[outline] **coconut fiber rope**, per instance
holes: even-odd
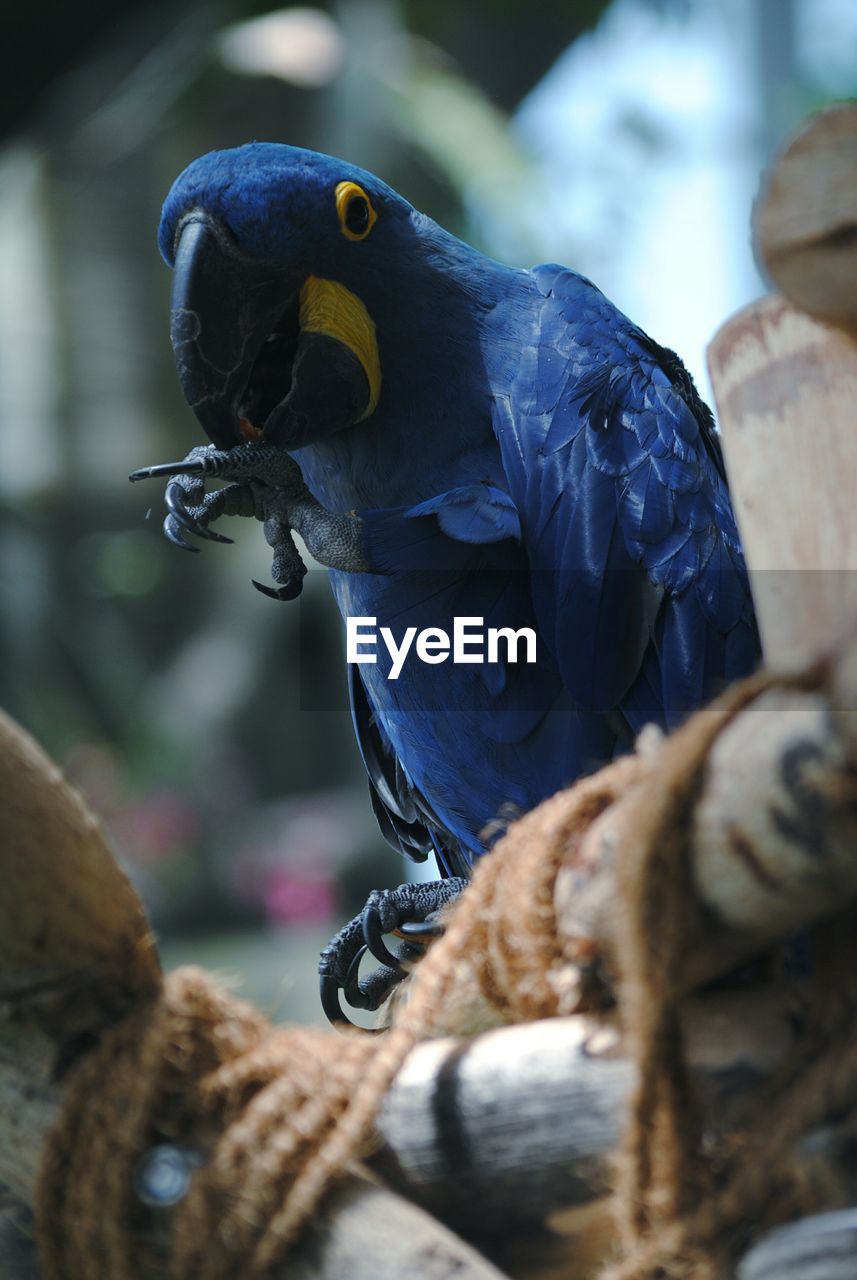
[[[41,1172],[36,1222],[45,1280],[130,1280],[154,1275],[192,1280],[266,1277],[281,1263],[331,1185],[373,1150],[375,1118],[390,1085],[416,1042],[434,1033],[465,972],[507,1022],[571,1012],[553,901],[556,873],[577,852],[592,821],[623,796],[623,846],[617,852],[619,1009],[628,1044],[637,1064],[639,1080],[618,1165],[614,1204],[620,1255],[605,1274],[613,1280],[719,1276],[723,1233],[785,1218],[818,1201],[818,1193],[788,1154],[797,1136],[857,1088],[857,1045],[841,1034],[773,1099],[762,1129],[745,1133],[737,1157],[704,1149],[684,1064],[677,1014],[677,976],[694,917],[687,845],[690,817],[709,751],[719,734],[749,702],[780,681],[758,676],[732,689],[661,745],[656,754],[623,759],[524,816],[477,866],[472,883],[450,914],[446,931],[420,963],[388,1031],[378,1036],[297,1029],[277,1031],[253,1009],[224,992],[199,969],[182,969],[167,977],[159,993],[106,1033],[71,1072]],[[194,1170],[187,1193],[164,1214],[138,1195],[140,1161],[159,1143],[179,1148]],[[800,686],[819,687],[821,676]]]

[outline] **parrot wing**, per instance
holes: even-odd
[[[407,777],[377,716],[372,709],[359,667],[349,663],[347,670],[352,717],[359,749],[366,770],[372,807],[384,838],[391,847],[414,862],[423,862],[435,852],[442,876],[468,876],[471,862],[465,847],[448,835],[444,824],[434,812],[423,794]]]
[[[608,714],[618,711],[634,733],[650,720],[670,728],[724,684],[752,670],[759,651],[748,581],[713,422],[681,361],[634,326],[586,278],[554,265],[532,271],[540,297],[527,333],[516,347],[517,370],[503,393],[495,396],[495,427],[532,574],[533,601],[543,637],[559,666],[564,684],[579,707]]]
[[[400,634],[409,623],[419,628],[432,624],[439,611],[490,610],[491,602],[507,591],[505,570],[511,558],[511,547],[520,537],[517,513],[508,495],[482,482],[454,488],[408,508],[363,511],[361,515],[364,542],[373,563],[389,573],[397,589],[376,602],[380,623],[388,622]],[[367,776],[373,809],[384,837],[393,848],[415,861],[423,861],[434,851],[443,876],[467,876],[473,858],[459,815],[433,803],[403,768],[357,664],[348,664],[349,693],[354,729]],[[425,714],[430,717],[438,686],[427,685]],[[503,680],[502,666],[485,667],[486,679]],[[502,688],[496,692],[498,704],[502,705]],[[532,714],[543,715],[543,709],[537,706]]]

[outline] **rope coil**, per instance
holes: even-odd
[[[367,1037],[339,1036],[334,1056],[328,1034],[301,1029],[279,1032],[248,1005],[223,992],[201,969],[181,968],[166,978],[160,994],[107,1033],[74,1072],[42,1166],[37,1203],[41,1264],[47,1280],[90,1280],[95,1273],[109,1280],[126,1280],[145,1274],[212,1280],[235,1276],[237,1258],[245,1276],[264,1275],[290,1244],[290,1221],[304,1220],[296,1193],[299,1171],[312,1170],[314,1157],[348,1105],[355,1075],[362,1071],[373,1046]],[[167,1231],[163,1212],[144,1202],[135,1189],[135,1175],[146,1152],[166,1142],[200,1155],[188,1194],[172,1210]]]

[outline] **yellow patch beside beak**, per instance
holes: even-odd
[[[301,288],[299,322],[301,331],[325,334],[343,343],[358,359],[367,377],[369,388],[369,402],[359,421],[365,420],[374,410],[380,396],[381,374],[375,325],[362,301],[342,284],[310,275]]]

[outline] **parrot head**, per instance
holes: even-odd
[[[171,338],[183,392],[209,437],[220,449],[261,438],[295,449],[362,421],[373,413],[381,393],[382,372],[376,327],[377,310],[403,249],[417,244],[429,221],[374,175],[331,157],[281,144],[255,143],[231,150],[211,153],[193,162],[177,179],[165,200],[159,233],[160,250],[174,272],[171,308]]]

